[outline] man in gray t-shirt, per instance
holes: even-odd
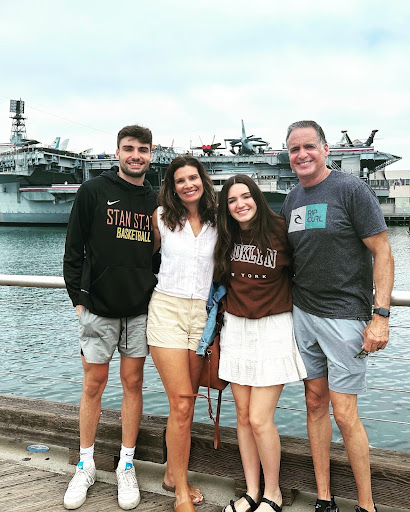
[[[368,438],[357,411],[357,394],[366,390],[367,353],[386,348],[389,332],[388,322],[390,299],[393,283],[394,262],[380,205],[372,190],[358,178],[326,168],[326,157],[329,151],[322,128],[313,121],[300,121],[288,126],[287,143],[291,167],[301,182],[286,196],[282,210],[288,226],[288,237],[294,252],[294,268],[293,291],[295,336],[308,373],[305,382],[308,432],[314,464],[318,495],[315,512],[337,512],[338,508],[331,494],[329,463],[332,432],[329,410],[331,402],[335,419],[341,432],[358,489],[358,512],[375,512],[371,489]],[[372,312],[373,281],[375,285],[374,308]]]

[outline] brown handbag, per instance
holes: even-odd
[[[214,448],[218,449],[222,446],[221,441],[219,427],[219,423],[222,395],[222,391],[226,388],[229,383],[227,381],[220,379],[218,375],[219,363],[219,332],[207,349],[203,366],[200,376],[199,385],[207,388],[207,395],[200,393],[189,395],[180,395],[186,397],[191,396],[207,398],[208,402],[208,412],[210,417],[214,423]],[[211,402],[210,389],[214,389],[218,390],[218,395],[216,416],[214,416]]]
[[[215,337],[213,343],[208,347],[203,368],[201,372],[199,385],[207,388],[207,396],[199,393],[198,396],[205,397],[208,401],[208,412],[210,417],[214,423],[214,448],[218,449],[222,446],[221,441],[219,427],[219,423],[222,395],[222,391],[227,387],[228,382],[218,377],[220,348],[219,344],[220,337],[219,333]],[[210,392],[210,388],[218,390],[218,395],[216,417],[214,417],[212,407]]]
[[[219,345],[220,335],[219,332],[215,337],[213,341],[209,346],[206,353],[205,358],[205,362],[201,372],[199,383],[200,386],[206,387],[222,391],[228,386],[228,382],[224,380],[219,378],[218,374],[219,366],[220,349]]]

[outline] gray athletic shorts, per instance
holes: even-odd
[[[79,318],[79,340],[82,353],[84,355],[86,362],[100,364],[110,362],[116,347],[121,355],[135,358],[148,356],[148,349],[146,337],[146,330],[147,314],[137,316],[124,318],[112,318],[102,317],[94,314],[84,307]]]
[[[350,394],[358,394],[366,391],[366,374],[368,357],[362,358],[353,358],[361,350],[363,342],[363,331],[367,322],[359,320],[322,318],[305,312],[294,305],[293,310],[294,330],[298,347],[307,371],[307,380],[327,376],[329,389],[336,392]]]

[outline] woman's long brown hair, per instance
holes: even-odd
[[[216,201],[216,194],[211,180],[202,163],[195,158],[189,155],[184,155],[176,158],[171,162],[166,171],[158,199],[159,204],[163,207],[162,219],[167,227],[173,232],[178,225],[181,229],[184,226],[188,212],[178,196],[175,192],[174,175],[179,168],[189,165],[197,169],[202,182],[204,191],[198,206],[198,212],[203,223],[209,223],[213,226],[216,226],[216,212],[217,208]]]

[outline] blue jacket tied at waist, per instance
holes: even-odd
[[[208,315],[208,319],[203,332],[196,354],[202,357],[205,357],[208,346],[212,343],[216,335],[216,322],[219,302],[227,292],[225,286],[221,285],[217,285],[217,283],[212,283],[206,307]]]

